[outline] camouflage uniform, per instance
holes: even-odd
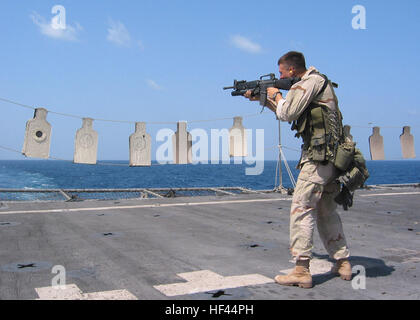
[[[339,172],[330,161],[324,164],[310,160],[304,149],[298,167],[301,169],[295,189],[291,207],[290,220],[290,247],[292,256],[295,260],[312,258],[313,238],[314,227],[316,222],[320,236],[327,251],[331,257],[337,260],[349,257],[349,255],[340,217],[336,211],[337,205],[334,199],[339,192],[339,185],[335,180]],[[338,110],[338,101],[331,85],[327,86],[324,91],[320,93],[325,81],[314,67],[310,67],[300,81],[292,86],[285,99],[279,101],[276,114],[281,121],[293,121],[299,118],[311,102],[324,105],[333,111]]]

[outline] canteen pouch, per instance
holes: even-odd
[[[334,162],[335,167],[342,171],[346,171],[349,166],[353,160],[354,158],[354,154],[355,150],[354,143],[344,143],[340,145],[339,145],[337,149],[337,151]]]

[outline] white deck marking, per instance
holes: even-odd
[[[50,287],[34,288],[40,298],[36,300],[139,300],[127,290],[118,290],[98,292],[89,293],[83,294],[81,290],[74,284],[70,284],[65,286],[65,288],[61,289],[58,287]]]
[[[112,210],[121,209],[126,209],[149,208],[169,207],[182,206],[194,206],[207,205],[228,204],[243,203],[258,202],[281,201],[288,200],[292,200],[287,198],[280,198],[278,199],[262,199],[240,200],[217,201],[201,202],[192,202],[180,203],[160,204],[138,205],[124,206],[102,207],[76,208],[50,209],[29,210],[15,211],[4,211],[0,212],[0,215],[11,214],[16,214],[39,213],[54,213],[69,212],[92,211]]]
[[[386,196],[403,195],[419,195],[420,193],[420,192],[402,192],[400,193],[382,193],[374,194],[362,195],[358,195],[361,197],[365,197],[382,196]]]
[[[159,285],[153,287],[169,297],[173,296],[184,295],[223,289],[255,285],[265,284],[274,282],[274,280],[258,274],[253,274],[237,276],[232,276],[224,277],[209,270],[202,270],[193,272],[177,274],[180,277],[188,281],[187,282]]]
[[[330,272],[330,271],[333,266],[331,262],[324,260],[314,258],[314,259],[311,260],[310,265],[310,271],[311,275],[325,274],[326,273]],[[280,270],[280,273],[287,274],[288,274],[294,270],[294,268],[290,268],[292,269],[288,269]]]

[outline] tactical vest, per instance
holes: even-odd
[[[306,154],[309,159],[316,162],[327,163],[328,161],[334,163],[339,145],[344,144],[344,139],[342,121],[342,115],[339,109],[333,110],[324,105],[311,102],[297,121],[293,121],[291,130],[295,130],[298,132],[294,136],[303,138],[302,153]],[[324,84],[319,93],[320,94],[325,90],[329,83],[329,81],[326,76],[321,74],[321,75],[325,80]]]
[[[302,150],[302,156],[305,152],[307,159],[324,164],[332,162],[336,168],[341,171],[337,179],[341,187],[341,192],[334,199],[338,204],[343,205],[344,211],[353,205],[353,195],[355,190],[363,186],[369,176],[363,156],[359,149],[355,148],[355,143],[345,138],[342,122],[342,115],[338,107],[333,111],[325,105],[317,104],[312,102],[298,119],[292,123],[291,129],[297,131],[295,137],[302,137],[303,141]],[[323,92],[329,83],[328,78],[324,75],[320,75],[326,80],[319,94]],[[297,167],[300,168],[302,159],[301,158]]]

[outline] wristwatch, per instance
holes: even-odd
[[[281,94],[281,92],[280,91],[276,92],[274,95],[273,93],[272,99],[275,100],[278,94]]]

